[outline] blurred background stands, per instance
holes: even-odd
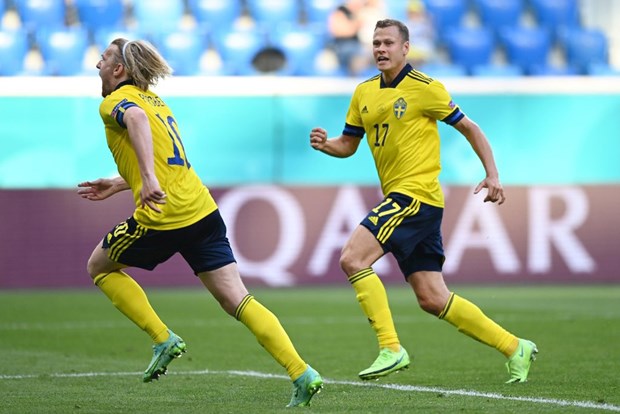
[[[157,46],[179,76],[209,75],[340,76],[371,76],[377,73],[372,60],[371,35],[376,19],[392,17],[407,23],[411,33],[410,63],[433,76],[507,76],[618,75],[620,64],[620,0],[581,1],[577,0],[208,0],[0,0],[0,76],[37,75],[66,76],[97,74],[95,66],[103,50],[115,37],[144,38]],[[329,26],[330,17],[342,7],[356,3],[357,34],[360,50],[352,66],[340,60]]]

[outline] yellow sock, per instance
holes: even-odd
[[[477,306],[465,299],[453,293],[452,293],[445,308],[438,317],[445,320],[454,326],[461,332],[472,338],[492,347],[503,353],[506,357],[510,357],[518,347],[518,338],[500,326],[484,314]]]
[[[235,312],[235,318],[244,324],[255,336],[260,345],[264,347],[280,365],[284,367],[292,380],[299,378],[307,368],[307,364],[299,355],[293,345],[288,335],[275,315],[260,303],[251,295],[247,295],[238,306]]]
[[[368,319],[377,336],[380,349],[385,348],[389,348],[394,351],[400,351],[400,343],[396,332],[388,302],[387,294],[383,284],[375,272],[369,267],[349,276],[348,280],[352,285],[356,293],[357,300]]]
[[[166,325],[162,322],[151,306],[142,288],[129,275],[120,270],[112,272],[99,274],[94,278],[94,282],[106,295],[112,302],[115,307],[139,327],[150,335],[155,343],[161,343],[168,339],[169,335]]]

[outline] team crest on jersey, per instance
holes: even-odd
[[[400,119],[405,113],[407,108],[407,104],[405,100],[401,97],[394,103],[393,108],[394,115],[395,115],[397,119]]]

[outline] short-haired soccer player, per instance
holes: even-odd
[[[365,134],[373,157],[385,198],[373,208],[354,231],[343,248],[340,263],[355,291],[359,302],[377,336],[380,350],[378,357],[371,366],[358,374],[364,380],[378,378],[408,367],[411,358],[400,343],[392,318],[384,285],[371,266],[388,251],[394,255],[405,278],[411,286],[422,309],[452,324],[461,332],[496,349],[506,356],[510,383],[526,382],[531,362],[538,350],[533,342],[516,337],[489,318],[473,303],[448,290],[442,275],[444,256],[441,233],[444,199],[438,179],[440,171],[440,144],[437,121],[441,121],[456,128],[470,143],[485,169],[486,175],[473,192],[488,189],[484,201],[503,204],[505,197],[489,142],[480,127],[466,116],[452,100],[442,83],[412,68],[406,60],[409,49],[408,27],[396,20],[386,19],[377,22],[373,37],[373,56],[380,74],[358,85],[353,94],[342,135],[329,139],[325,129],[315,127],[310,134],[310,143],[313,148],[335,157],[348,157],[354,154]]]

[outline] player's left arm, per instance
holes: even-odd
[[[157,205],[166,203],[166,195],[161,188],[155,173],[153,144],[150,124],[147,116],[143,109],[137,106],[133,106],[126,109],[123,117],[123,121],[127,128],[129,136],[137,158],[139,167],[142,184],[140,195],[142,206],[147,206],[157,212],[162,212]]]
[[[486,173],[485,179],[480,182],[474,190],[475,195],[484,188],[488,189],[484,202],[490,201],[494,203],[502,204],[505,200],[504,190],[500,182],[498,170],[494,158],[491,146],[482,129],[473,121],[466,116],[453,125],[468,141],[482,163]]]

